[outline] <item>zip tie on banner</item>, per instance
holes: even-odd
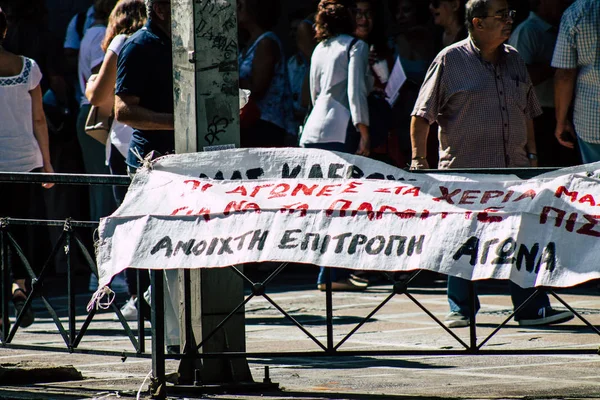
[[[141,156],[140,151],[136,148],[130,148],[129,151],[131,151],[141,164],[141,168],[146,168],[150,170],[152,169],[152,161],[151,161],[154,156],[154,151],[151,151],[145,158]]]
[[[98,289],[93,295],[86,308],[88,313],[92,311],[95,307],[96,310],[100,309],[105,310],[109,308],[115,299],[115,293],[108,285]],[[104,297],[108,297],[105,300]]]

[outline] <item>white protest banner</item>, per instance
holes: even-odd
[[[164,269],[181,268],[222,267],[251,261],[290,261],[365,270],[383,270],[394,271],[421,268],[470,279],[509,279],[524,287],[541,286],[567,287],[600,277],[600,268],[597,264],[600,214],[596,209],[600,203],[600,188],[598,179],[580,174],[559,175],[549,179],[504,181],[445,181],[429,176],[406,173],[405,180],[313,179],[308,178],[222,181],[196,178],[164,170],[159,160],[152,168],[139,171],[121,207],[111,216],[101,221],[98,260],[101,286],[107,284],[113,275],[127,267]]]

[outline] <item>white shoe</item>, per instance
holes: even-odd
[[[130,298],[122,307],[120,310],[124,318],[128,321],[136,321],[138,317],[138,311],[136,306],[137,300],[135,299]],[[118,319],[115,315],[115,319],[117,319],[118,321]]]
[[[463,315],[458,312],[450,312],[446,317],[444,323],[446,327],[451,328],[466,327],[470,325],[470,321],[469,318]]]

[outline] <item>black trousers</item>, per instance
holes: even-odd
[[[8,217],[24,219],[46,219],[46,210],[43,189],[40,183],[0,183],[0,217]],[[36,273],[40,271],[46,258],[50,253],[51,246],[47,227],[26,225],[9,225],[9,232],[22,250],[32,268]],[[29,278],[27,272],[14,248],[10,247],[9,254],[13,279]],[[39,168],[31,172],[40,172]]]

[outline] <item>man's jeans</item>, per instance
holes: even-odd
[[[600,144],[597,144],[584,141],[578,137],[577,139],[579,145],[583,163],[591,163],[595,162],[600,161]]]
[[[451,312],[457,312],[466,317],[470,317],[471,307],[472,302],[469,296],[469,281],[458,277],[448,276],[447,294]],[[548,296],[544,293],[540,293],[515,316],[515,320],[534,318],[538,316],[539,309],[550,305]],[[536,289],[534,288],[523,289],[511,281],[509,281],[509,288],[514,309],[516,309],[530,297]],[[479,310],[480,306],[479,300],[477,296],[477,283],[475,282],[475,314]]]

